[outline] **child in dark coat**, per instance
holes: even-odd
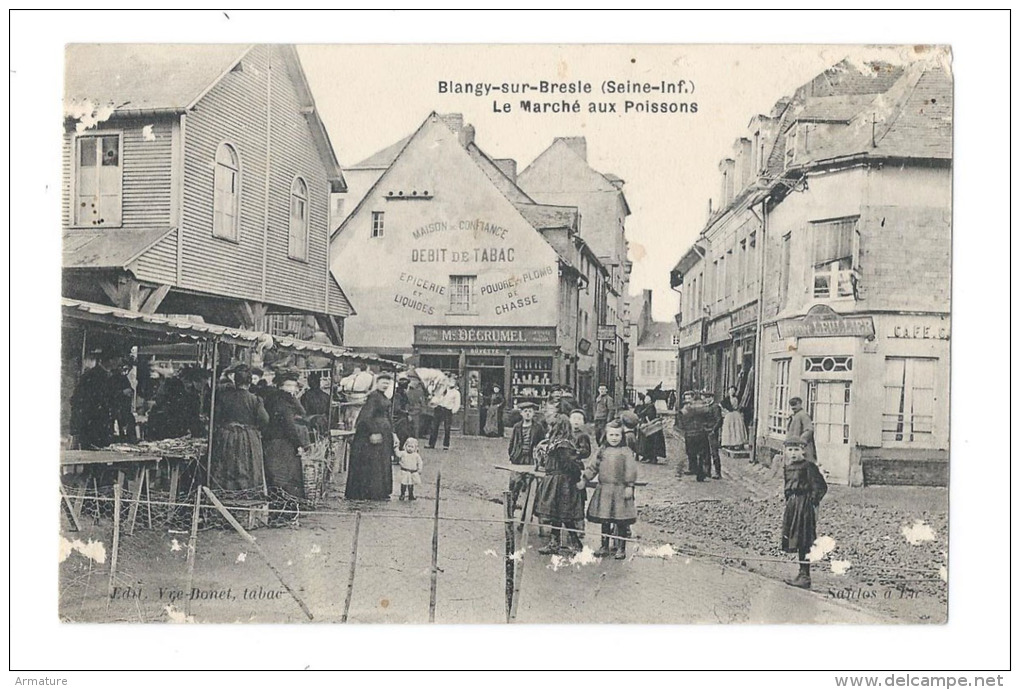
[[[569,419],[562,415],[556,415],[538,456],[545,456],[544,475],[539,480],[534,513],[544,524],[552,527],[550,540],[538,550],[540,554],[552,554],[561,551],[575,551],[581,542],[572,531],[567,537],[561,541],[561,526],[572,530],[583,524],[585,518],[584,511],[586,492],[583,484],[579,487],[584,466],[578,458],[578,450],[574,442]]]
[[[545,437],[544,427],[535,418],[537,406],[533,403],[524,403],[519,406],[520,421],[516,422],[513,426],[508,447],[508,459],[512,465],[528,465],[535,466],[534,450]],[[516,506],[519,496],[525,485],[527,478],[523,473],[512,473],[510,480],[509,487],[511,494],[512,505]]]
[[[594,552],[596,556],[608,556],[611,552],[617,560],[626,558],[626,540],[630,535],[630,527],[637,519],[634,495],[634,489],[638,475],[638,465],[635,454],[623,441],[623,426],[617,419],[605,426],[605,437],[594,461],[587,466],[578,488],[598,475],[599,483],[588,505],[587,514],[588,521],[602,524],[601,548]],[[611,549],[611,541],[616,542]],[[613,536],[619,537],[612,541]]]
[[[797,578],[785,581],[792,586],[807,589],[811,587],[810,570],[807,554],[816,538],[816,515],[817,507],[827,491],[827,485],[816,465],[805,458],[805,444],[799,440],[787,440],[784,445],[784,494],[786,499],[782,535],[782,547],[784,551],[798,554],[799,570]]]

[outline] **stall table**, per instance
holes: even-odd
[[[349,464],[350,455],[351,437],[355,435],[355,430],[333,429],[330,432],[331,442],[342,441],[344,445],[342,453],[339,457],[340,467],[342,471],[347,471]]]
[[[142,488],[146,491],[147,519],[150,530],[152,526],[151,504],[149,500],[149,472],[157,467],[163,459],[161,455],[109,450],[61,450],[61,469],[68,469],[90,467],[105,467],[117,470],[117,484],[123,487],[127,471],[133,469],[135,486],[134,500],[130,508],[128,520],[128,534],[132,534],[137,516],[138,507],[141,501]],[[79,519],[87,491],[87,487],[72,501],[61,485],[61,494],[70,512],[76,529],[80,529]],[[93,482],[97,489],[96,481],[93,476]]]

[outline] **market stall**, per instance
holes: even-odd
[[[197,365],[206,373],[200,378],[208,382],[199,401],[205,434],[149,441],[117,436],[101,448],[77,449],[74,437],[65,437],[62,465],[67,473],[78,474],[88,465],[97,463],[135,468],[145,465],[144,471],[140,470],[133,490],[141,501],[142,491],[148,492],[154,480],[165,479],[170,502],[176,500],[182,488],[190,495],[200,485],[209,485],[213,460],[212,437],[216,421],[216,401],[218,376],[228,361],[260,362],[264,353],[270,352],[291,354],[314,361],[318,372],[324,359],[329,362],[330,400],[335,399],[336,383],[343,371],[359,367],[392,370],[401,366],[388,360],[354,353],[340,346],[288,337],[275,337],[267,333],[192,321],[187,318],[137,312],[64,298],[61,303],[65,334],[76,334],[82,342],[70,344],[81,354],[73,363],[79,377],[92,349],[114,349],[125,352],[140,346],[187,342],[198,344]],[[302,449],[305,472],[305,484],[313,498],[321,495],[327,466],[333,455],[331,433],[316,433]],[[327,412],[328,419],[325,431],[339,424],[339,417]],[[72,375],[65,374],[65,389],[71,382]],[[155,458],[147,466],[141,458]]]

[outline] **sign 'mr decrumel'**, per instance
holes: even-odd
[[[457,344],[474,345],[478,344],[513,345],[553,345],[556,341],[556,327],[454,327],[432,326],[415,326],[415,344]]]
[[[827,305],[814,305],[802,319],[791,319],[778,322],[780,338],[843,337],[856,337],[875,338],[874,322],[871,316],[840,315]]]

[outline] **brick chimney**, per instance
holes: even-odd
[[[517,162],[513,159],[505,158],[507,159],[494,159],[493,162],[510,180],[516,183],[517,177]]]
[[[557,140],[562,141],[583,160],[587,163],[587,149],[585,137],[581,136],[582,137],[558,137]]]
[[[465,148],[474,142],[475,132],[474,126],[469,124],[465,124],[458,133],[458,136],[461,146]]]

